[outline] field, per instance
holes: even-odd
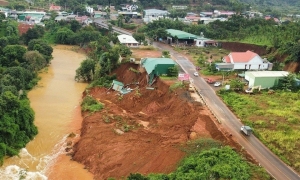
[[[254,133],[265,145],[285,162],[299,172],[300,170],[300,119],[300,94],[292,92],[278,91],[272,94],[268,93],[268,91],[262,91],[254,95],[242,94],[234,92],[221,92],[220,95],[223,99],[223,100],[241,120],[245,124],[253,127]]]

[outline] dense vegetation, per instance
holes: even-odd
[[[34,113],[30,106],[30,103],[27,97],[27,91],[34,87],[38,80],[37,73],[50,62],[52,51],[52,47],[43,41],[30,36],[26,37],[19,37],[17,26],[17,22],[13,21],[2,21],[0,24],[0,30],[1,34],[0,39],[0,116],[0,164],[2,164],[4,156],[12,156],[18,154],[19,149],[23,148],[38,132],[37,128],[34,124]],[[27,48],[18,42],[28,43],[28,48]],[[40,27],[36,27],[32,29],[40,29]]]

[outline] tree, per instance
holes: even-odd
[[[82,27],[80,23],[76,20],[72,20],[70,23],[70,27],[73,32],[75,33],[76,32]]]
[[[93,76],[95,71],[95,61],[91,59],[87,59],[83,61],[82,61],[80,66],[76,71],[76,73],[75,80],[78,81],[82,80],[86,82],[89,82],[93,80]]]
[[[173,77],[177,77],[179,72],[179,70],[178,66],[173,66],[175,67],[169,67],[168,70],[168,76]]]
[[[31,40],[28,44],[28,50],[31,51],[37,51],[44,56],[45,60],[46,60],[48,64],[52,58],[52,55],[53,49],[50,45],[49,46],[47,42],[41,39],[35,39]]]
[[[0,64],[3,66],[8,67],[14,66],[24,62],[24,61],[23,57],[26,51],[27,51],[26,48],[20,45],[7,45],[7,46],[3,48],[3,56],[0,60]]]
[[[230,88],[231,88],[237,91],[242,91],[244,86],[244,85],[245,84],[238,79],[232,79],[230,82]]]
[[[136,41],[138,41],[140,43],[144,41],[145,41],[145,34],[143,33],[133,33],[133,35],[132,35]]]
[[[24,34],[22,36],[24,40],[25,44],[28,44],[30,40],[35,39],[37,39],[43,36],[45,32],[44,27],[39,25],[36,25],[32,28],[31,28]]]
[[[32,71],[36,72],[40,70],[46,66],[47,64],[47,62],[43,55],[37,51],[29,51],[24,54],[24,58],[27,63],[25,64],[28,64],[29,68],[28,69]]]
[[[75,33],[71,30],[65,27],[63,28],[61,28],[56,32],[55,37],[55,42],[61,44],[69,44],[70,39],[74,34]]]

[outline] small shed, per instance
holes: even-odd
[[[148,75],[148,84],[151,84],[154,78],[163,74],[167,74],[169,73],[169,69],[170,67],[174,67],[176,66],[176,62],[173,60],[169,58],[143,58],[145,59],[141,59],[141,66],[144,67]]]
[[[113,80],[112,85],[112,89],[114,89],[116,91],[121,91],[123,89],[124,85],[123,83],[116,80]]]
[[[277,85],[278,85],[279,79],[281,79],[285,77],[290,73],[286,71],[246,71],[245,74],[245,79],[249,82],[248,86],[250,87],[261,86],[262,89],[269,88],[271,88]]]

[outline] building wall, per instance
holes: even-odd
[[[234,69],[240,69],[255,70],[266,70],[268,69],[269,63],[252,64],[249,63],[234,63]]]
[[[261,88],[271,88],[278,84],[280,78],[278,77],[256,77],[255,79],[254,86],[258,86],[261,85]]]
[[[168,74],[168,69],[169,67],[173,67],[176,65],[172,64],[157,64],[154,70],[154,73],[158,75],[167,74]]]
[[[261,86],[262,89],[269,88],[271,88],[277,85],[278,85],[279,79],[284,78],[282,77],[255,77],[251,75],[253,74],[246,74],[245,77],[245,79],[249,81],[249,82],[248,86],[251,87],[257,86]]]

